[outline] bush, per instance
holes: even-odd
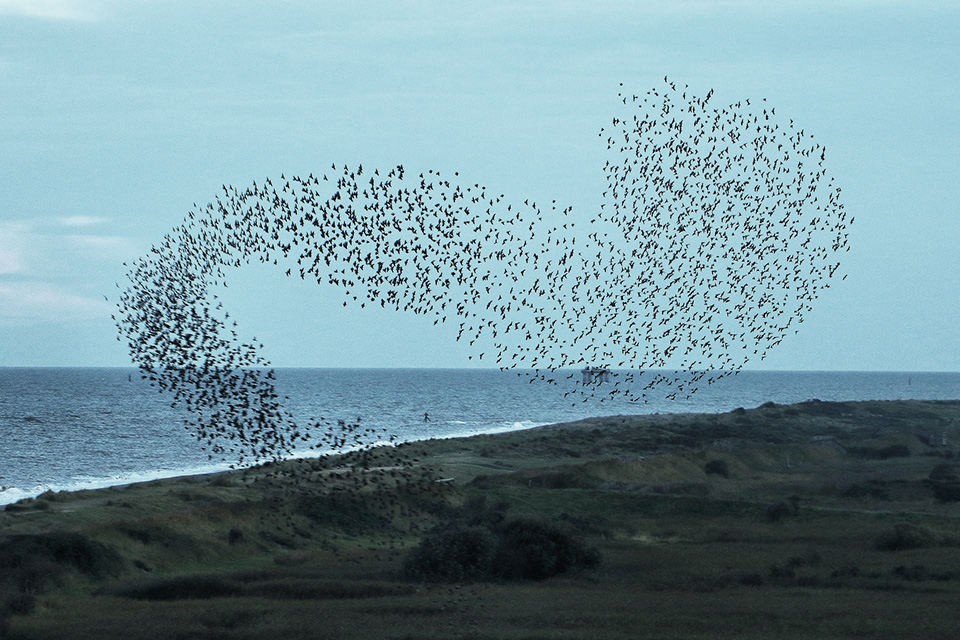
[[[38,541],[52,556],[55,561],[70,564],[84,574],[96,577],[103,577],[117,575],[122,567],[122,560],[118,553],[111,548],[99,542],[91,540],[80,534],[63,532],[65,533],[52,533],[38,536]]]
[[[405,559],[401,574],[406,579],[446,582],[463,582],[488,579],[517,580],[541,580],[577,568],[591,568],[599,565],[600,555],[596,549],[586,547],[579,538],[554,523],[523,519],[501,520],[495,515],[468,514],[470,523],[458,518],[436,526]]]
[[[934,484],[932,488],[933,495],[936,500],[943,503],[960,501],[960,482],[944,482]]]
[[[926,548],[937,546],[940,542],[940,537],[933,531],[925,527],[906,523],[902,523],[894,526],[893,530],[878,537],[875,542],[875,547],[880,550],[891,551]]]
[[[33,612],[36,606],[36,599],[34,595],[26,593],[21,593],[14,596],[8,600],[5,607],[8,612],[13,615],[27,615]]]
[[[729,478],[730,474],[729,467],[726,461],[721,459],[715,459],[706,463],[704,470],[707,475],[719,475],[725,478]]]
[[[221,598],[231,596],[242,595],[243,591],[241,587],[217,576],[192,575],[194,576],[175,576],[120,585],[115,585],[102,589],[97,593],[139,600],[156,601],[166,601]]]
[[[245,537],[243,531],[237,528],[231,528],[228,533],[228,541],[230,545],[235,545],[243,541]]]
[[[910,581],[924,581],[933,577],[928,569],[923,564],[919,564],[909,567],[902,565],[893,569],[891,573],[896,577]]]
[[[27,511],[39,508],[36,498],[24,498],[16,502],[8,504],[3,509],[8,512],[14,512]]]
[[[799,509],[798,500],[793,500],[789,501],[781,501],[768,506],[765,512],[766,519],[770,522],[774,523],[779,522],[784,519],[796,515]]]
[[[773,564],[769,569],[768,574],[771,579],[776,580],[788,580],[796,578],[795,568],[778,564]]]
[[[16,535],[0,541],[0,570],[17,569],[45,563],[52,563],[60,566],[70,565],[84,574],[96,577],[102,577],[118,574],[122,566],[122,559],[112,548],[77,533],[65,532],[52,532],[47,534],[31,535]]]
[[[861,447],[847,447],[848,453],[854,456],[867,459],[882,460],[901,457],[909,457],[911,452],[908,446],[904,444],[895,444],[880,448],[863,446]]]
[[[861,575],[861,572],[858,566],[854,565],[845,565],[831,572],[830,577],[833,579],[838,579],[855,578]]]
[[[879,459],[884,459],[908,457],[912,454],[908,446],[904,444],[894,444],[881,448],[878,453]]]
[[[491,573],[492,562],[497,546],[496,536],[486,527],[457,524],[437,529],[424,537],[418,547],[414,549],[404,562],[402,574],[405,578],[424,581],[457,582],[472,581],[487,577]]]
[[[540,580],[560,574],[574,568],[593,568],[599,564],[599,552],[594,549],[588,549],[577,539],[551,524],[530,520],[515,520],[506,524],[501,533],[500,544],[493,559],[492,572],[496,577],[515,580]]]

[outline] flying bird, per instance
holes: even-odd
[[[276,264],[285,274],[344,291],[343,305],[365,304],[459,323],[458,339],[476,347],[476,357],[545,384],[568,385],[575,399],[619,397],[642,402],[650,390],[668,388],[672,397],[683,397],[765,355],[798,325],[839,269],[838,255],[848,249],[848,223],[838,189],[827,175],[825,150],[803,130],[746,100],[729,105],[716,104],[712,88],[702,98],[664,78],[664,85],[642,94],[619,92],[614,117],[598,134],[607,150],[602,197],[595,210],[581,214],[554,201],[542,207],[432,169],[420,172],[333,164],[324,176],[286,176],[241,187],[225,185],[208,205],[194,209],[146,255],[129,265],[129,286],[119,295],[118,329],[145,378],[189,411],[187,426],[209,453],[240,465],[281,458],[307,445],[326,452],[367,451],[378,442],[395,441],[395,434],[367,432],[356,423],[319,418],[299,425],[275,390],[275,374],[256,340],[244,342],[216,294],[232,270],[256,261]],[[578,380],[560,371],[584,366],[620,371],[613,380]],[[354,465],[354,472],[367,481],[370,469]]]

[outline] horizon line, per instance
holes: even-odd
[[[927,370],[917,369],[758,369],[746,368],[738,370],[653,368],[649,369],[609,368],[613,372],[654,372],[658,371],[681,372],[724,372],[735,375],[741,372],[748,373],[882,373],[927,374],[935,373],[960,374],[960,370],[931,369]],[[281,370],[370,370],[425,371],[430,370],[445,371],[495,371],[510,372],[581,371],[580,366],[551,369],[545,368],[531,368],[517,369],[494,367],[462,367],[440,366],[427,367],[405,366],[306,366],[300,365],[284,366],[275,365],[262,367],[240,367],[244,369]],[[142,370],[136,365],[8,365],[0,364],[0,369],[119,369]]]

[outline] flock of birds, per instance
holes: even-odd
[[[214,201],[189,213],[185,221],[130,267],[130,286],[120,294],[117,325],[143,375],[189,412],[188,426],[210,453],[241,464],[283,457],[303,445],[334,452],[361,448],[392,435],[373,433],[356,424],[319,418],[298,426],[276,391],[274,374],[256,341],[244,342],[215,293],[232,269],[257,261],[274,264],[289,276],[344,290],[346,304],[370,305],[434,317],[436,323],[456,323],[459,340],[468,342],[478,360],[543,382],[568,385],[574,402],[616,396],[642,401],[649,390],[668,387],[670,399],[690,395],[699,386],[735,372],[779,344],[838,273],[838,254],[848,249],[847,216],[824,166],[825,152],[803,129],[779,123],[773,108],[746,102],[714,107],[712,90],[701,98],[664,78],[664,85],[640,95],[618,93],[618,113],[600,134],[607,147],[606,188],[598,209],[585,217],[557,204],[513,200],[453,175],[395,167],[386,171],[335,164],[316,174],[268,179],[241,189],[226,185]],[[583,383],[561,371],[586,366],[623,370],[612,382]]]

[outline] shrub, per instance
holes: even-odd
[[[901,565],[893,569],[891,573],[896,577],[910,581],[924,581],[933,577],[928,569],[922,564],[919,564],[909,567]]]
[[[574,568],[593,568],[599,564],[599,553],[594,549],[588,549],[577,539],[551,524],[530,520],[514,520],[506,524],[501,533],[500,544],[493,559],[492,572],[496,577],[507,579],[540,580],[560,574]]]
[[[765,514],[767,521],[774,523],[779,522],[788,517],[796,515],[798,511],[798,503],[795,501],[780,501],[767,507]]]
[[[439,528],[426,535],[405,561],[401,572],[405,578],[425,581],[458,582],[477,580],[486,577],[490,574],[492,561],[497,545],[496,536],[487,528],[480,526],[471,526],[457,523],[450,526]]]
[[[122,567],[122,559],[112,548],[77,533],[67,532],[53,532],[39,535],[16,535],[0,541],[0,569],[18,569],[42,562],[53,563],[57,565],[70,565],[82,573],[96,577],[103,577],[117,574]]]
[[[122,560],[119,554],[111,548],[99,542],[92,540],[80,534],[65,532],[54,532],[36,537],[40,545],[49,551],[55,561],[70,564],[83,573],[96,577],[104,577],[118,574],[122,567]]]
[[[725,478],[729,478],[730,474],[729,467],[726,461],[721,459],[715,459],[706,463],[704,470],[707,475],[719,475]]]
[[[881,448],[878,453],[879,458],[882,459],[909,457],[911,452],[908,446],[904,444],[894,444]]]
[[[237,528],[231,528],[228,533],[228,541],[230,545],[234,545],[239,543],[243,541],[245,537],[243,531]]]
[[[893,551],[934,547],[940,543],[940,537],[935,532],[925,527],[906,523],[901,523],[894,526],[893,530],[879,536],[875,542],[875,547],[880,550]]]
[[[190,575],[186,576],[174,576],[109,586],[99,590],[98,594],[115,596],[148,601],[166,601],[196,599],[208,599],[239,595],[243,593],[242,587],[218,576]]]
[[[469,523],[459,519],[450,520],[435,527],[405,559],[401,573],[406,579],[446,582],[463,582],[487,579],[520,580],[541,580],[577,568],[591,568],[599,565],[600,557],[598,550],[586,547],[579,538],[553,523],[523,519],[502,520],[473,513]]]
[[[25,498],[16,502],[8,504],[3,509],[8,512],[12,512],[25,511],[37,508],[36,499],[32,498]]]
[[[944,482],[940,483],[937,483],[932,486],[933,497],[937,500],[944,503],[960,501],[960,482]]]
[[[884,460],[892,458],[905,457],[909,457],[911,452],[908,446],[904,444],[895,444],[880,448],[864,446],[858,447],[853,446],[847,447],[847,451],[851,455],[865,459]]]
[[[770,578],[776,580],[792,579],[796,577],[795,568],[778,564],[773,564],[769,569],[768,573]]]
[[[10,598],[6,603],[6,609],[10,614],[17,615],[27,615],[33,612],[36,606],[36,599],[34,595],[27,593],[20,593]]]
[[[858,566],[854,565],[845,565],[831,572],[830,577],[834,579],[855,578],[861,575],[861,572]]]

